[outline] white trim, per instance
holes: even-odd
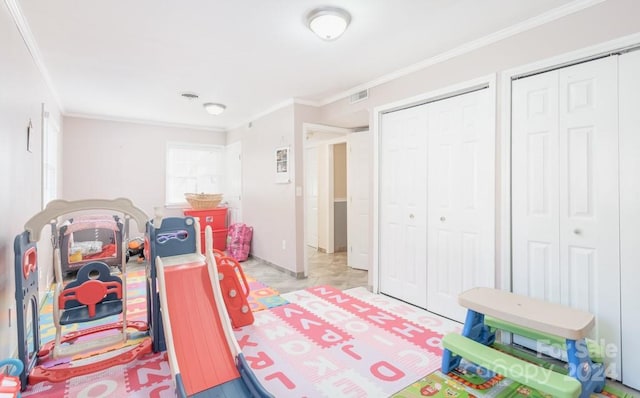
[[[327,227],[326,234],[327,241],[326,242],[326,254],[333,254],[335,251],[335,242],[334,203],[334,149],[334,143],[327,143],[327,159],[328,173],[326,198],[327,208],[326,217],[327,215],[326,223]]]
[[[47,68],[43,63],[41,53],[30,28],[19,5],[16,0],[5,0],[5,3],[8,8],[22,38],[43,79],[58,107],[61,112],[65,112],[63,107]]]
[[[176,128],[198,130],[202,130],[222,133],[226,133],[226,129],[215,127],[210,127],[186,124],[156,121],[141,119],[129,118],[113,116],[99,115],[83,113],[63,113],[63,116],[76,118],[107,121],[125,123],[139,124],[149,126],[155,126],[172,128]]]
[[[512,291],[511,274],[511,77],[503,73],[501,76],[501,105],[500,109],[501,119],[501,131],[496,133],[500,135],[500,180],[499,184],[500,190],[499,194],[500,200],[500,216],[498,244],[499,250],[497,255],[499,270],[499,280],[496,285],[500,289]]]
[[[320,101],[304,99],[298,98],[293,98],[293,103],[301,105],[303,105],[315,107],[320,107],[323,105]]]
[[[198,130],[202,130],[225,133],[229,131],[242,127],[274,112],[281,109],[294,104],[298,104],[317,107],[322,105],[315,101],[310,101],[299,99],[288,99],[269,108],[247,119],[241,123],[232,126],[224,127],[220,127],[206,126],[168,122],[112,116],[106,115],[99,115],[86,113],[62,112],[63,116],[79,118],[132,123],[165,127],[182,128]]]
[[[354,131],[354,129],[327,125],[322,124],[310,123],[305,122],[303,125],[303,129],[306,137],[306,133],[314,132],[331,133],[346,134],[350,133]]]
[[[330,96],[319,102],[321,106],[346,98],[355,93],[378,86],[431,66],[470,52],[526,31],[556,20],[601,3],[606,0],[577,0],[546,12],[517,24],[498,31],[464,44],[445,52],[417,63],[380,77],[369,82],[357,86],[337,94]]]
[[[498,256],[500,260],[500,282],[498,287],[510,291],[512,274],[511,269],[511,151],[511,102],[512,98],[511,81],[513,77],[531,73],[537,71],[549,69],[573,62],[586,59],[624,48],[640,44],[640,32],[609,41],[549,58],[509,69],[501,72],[501,85],[502,89],[500,110],[501,114],[501,127],[500,136],[501,144],[500,195],[501,199],[500,208],[501,221],[500,226],[500,241],[498,242],[500,249]]]
[[[496,74],[491,74],[428,92],[380,106],[374,108],[373,115],[373,129],[371,130],[373,134],[373,208],[372,227],[373,231],[372,258],[372,291],[379,294],[379,250],[380,246],[379,237],[379,180],[380,176],[379,171],[380,159],[380,121],[382,114],[437,100],[468,92],[485,87],[489,90],[492,99],[493,111],[493,120],[492,124],[495,132],[496,91]],[[494,245],[498,243],[494,238]],[[493,212],[497,212],[496,208]]]
[[[356,129],[333,126],[328,125],[304,122],[302,130],[302,138],[305,143],[304,148],[317,147],[320,145],[332,145],[338,143],[346,143],[346,134],[356,131]],[[303,194],[302,194],[301,198],[303,210],[303,232],[302,247],[305,252],[304,259],[304,266],[303,271],[305,277],[308,277],[308,268],[309,266],[306,251],[307,243],[307,217],[308,217],[305,199],[305,182],[306,171],[305,158],[303,153],[302,158],[302,162],[303,176],[301,185]],[[337,137],[319,141],[307,142],[306,141],[307,134],[311,132],[334,133],[345,134],[345,137]],[[326,252],[329,253],[328,247]],[[331,241],[333,246],[333,238]]]
[[[371,225],[372,229],[371,256],[371,262],[370,266],[371,276],[369,279],[371,282],[371,291],[376,294],[380,293],[379,278],[379,204],[379,174],[380,132],[380,121],[384,107],[379,107],[374,109],[373,118],[373,125],[371,130],[373,141],[373,146],[372,195],[371,199],[372,203]]]
[[[621,49],[637,45],[640,45],[640,33],[636,33],[625,36],[570,52],[559,55],[534,62],[509,69],[503,71],[502,74],[507,75],[509,80],[513,77],[523,75],[534,72],[542,71],[580,60],[588,60],[588,58],[614,52]]]
[[[489,85],[496,80],[495,74],[490,74],[445,87],[433,90],[429,92],[420,94],[383,105],[374,108],[374,114],[385,113],[433,101],[450,97],[459,94],[471,91]]]
[[[59,183],[60,179],[62,159],[61,152],[61,141],[59,124],[54,119],[51,115],[45,103],[41,103],[41,109],[42,117],[41,124],[41,187],[41,208],[44,209],[48,202],[45,202],[48,185],[46,181],[49,176],[49,172],[47,166],[51,164],[49,157],[50,148],[52,145],[52,135],[56,136],[53,145],[55,145],[55,183],[55,197],[47,199],[54,200],[59,198],[61,189]]]
[[[311,103],[305,101],[292,98],[288,99],[274,105],[269,108],[250,117],[244,121],[235,125],[230,126],[225,130],[232,130],[236,129],[253,122],[276,111],[297,103],[305,105],[309,105]]]

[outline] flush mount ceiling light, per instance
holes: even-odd
[[[225,105],[217,103],[207,103],[203,104],[203,106],[208,113],[214,115],[219,115],[225,111],[226,107]]]
[[[334,40],[343,34],[350,22],[351,18],[350,14],[344,9],[333,7],[321,7],[311,11],[307,17],[308,28],[321,38],[328,41]]]

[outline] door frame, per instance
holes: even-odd
[[[346,142],[346,134],[354,131],[354,129],[313,123],[308,123],[304,122],[302,130],[303,140],[305,148],[333,143]],[[307,248],[306,241],[307,218],[308,214],[304,192],[306,188],[304,185],[306,182],[303,177],[302,189],[301,192],[303,212],[303,247],[305,251],[304,257],[304,276],[308,278],[309,268],[308,259],[306,253]],[[333,252],[333,208],[330,206],[327,222],[331,224],[327,226],[330,240],[331,252]],[[333,195],[333,168],[332,155],[331,153],[330,171],[329,192],[327,194]],[[324,139],[314,141],[313,136],[317,134],[322,134],[328,136]],[[303,154],[302,160],[303,176],[306,174],[306,160]]]
[[[373,111],[373,126],[371,130],[373,137],[373,180],[372,201],[373,205],[372,224],[373,233],[372,252],[372,289],[374,293],[380,293],[380,230],[379,226],[380,218],[380,192],[379,188],[380,170],[380,161],[381,121],[384,114],[463,94],[481,89],[488,89],[493,112],[495,116],[497,91],[496,87],[497,77],[495,73],[440,88],[411,97],[376,107]],[[496,117],[492,117],[492,128],[495,132],[496,124]],[[493,213],[497,213],[497,203]]]
[[[303,195],[305,206],[307,206],[307,201],[308,197],[307,193],[310,184],[308,179],[309,175],[315,174],[312,178],[315,179],[316,189],[317,192],[319,184],[318,177],[318,169],[317,165],[318,161],[318,145],[308,145],[304,147],[304,155],[307,160],[304,164],[304,171],[305,181]],[[317,212],[318,203],[316,203],[315,220],[315,234],[310,234],[307,229],[311,226],[310,220],[313,219],[313,212],[305,207],[304,215],[303,225],[305,229],[304,234],[304,243],[305,247],[309,246],[314,247],[317,249],[319,246],[319,238],[317,230],[318,228],[318,210]],[[315,154],[316,162],[315,173],[314,173],[307,169],[311,165],[308,163],[310,150],[314,150]],[[314,241],[312,246],[309,241],[311,237],[315,237]],[[316,193],[316,202],[320,201],[319,200]]]
[[[500,131],[496,133],[499,137],[500,145],[498,153],[500,163],[499,167],[500,173],[499,178],[500,182],[495,186],[500,189],[496,197],[499,201],[497,232],[498,252],[496,256],[497,287],[504,290],[512,291],[512,281],[511,198],[511,122],[512,81],[517,78],[565,67],[601,58],[616,53],[622,53],[631,48],[640,46],[640,33],[612,40],[599,44],[516,67],[502,72],[500,78],[501,91],[500,100]]]
[[[334,175],[335,171],[334,162],[334,147],[338,144],[346,144],[347,141],[346,136],[323,141],[317,145],[326,145],[327,149],[326,156],[327,154],[327,190],[325,199],[327,204],[326,223],[327,227],[326,234],[326,253],[331,254],[335,253],[335,201],[334,197],[335,188]]]

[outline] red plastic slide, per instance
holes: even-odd
[[[176,265],[165,268],[164,275],[168,311],[171,321],[171,329],[177,360],[187,395],[191,395],[240,377],[236,367],[234,358],[227,343],[221,321],[215,302],[206,263],[200,264]]]

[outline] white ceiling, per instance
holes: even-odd
[[[321,0],[54,0],[11,0],[16,2],[30,29],[44,67],[65,114],[224,129],[236,127],[292,99],[318,104],[331,102],[400,70],[460,47],[467,43],[538,17],[565,13],[595,2],[586,0],[336,0],[326,3]],[[336,41],[326,42],[313,35],[305,25],[305,14],[321,5],[339,6],[351,12],[352,21],[346,33]],[[206,114],[202,102],[219,102],[227,105],[227,111],[218,117]],[[186,91],[195,92],[201,97],[194,101],[184,100],[179,94]]]

